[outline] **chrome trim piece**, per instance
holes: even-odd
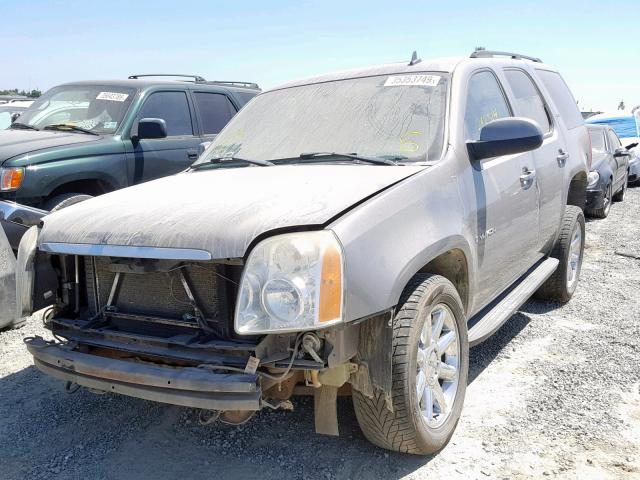
[[[88,256],[101,256],[131,258],[143,258],[169,260],[187,260],[200,261],[213,260],[210,252],[204,250],[179,248],[151,247],[130,246],[118,245],[103,245],[49,242],[45,242],[40,245],[39,249],[44,252],[51,253],[75,255]]]

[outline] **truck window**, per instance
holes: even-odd
[[[536,121],[544,134],[550,131],[550,119],[545,106],[544,102],[532,80],[526,73],[521,70],[516,70],[510,69],[505,71],[505,75],[515,97],[517,114]]]
[[[501,118],[511,116],[511,112],[509,106],[497,79],[494,74],[488,71],[482,71],[473,75],[470,80],[468,86],[468,94],[465,115],[465,135],[468,140],[480,140],[480,131],[483,126],[491,121]]]
[[[542,81],[549,92],[565,123],[569,130],[584,124],[584,121],[573,96],[571,92],[561,76],[555,72],[543,70],[536,70]]]
[[[235,108],[226,95],[222,94],[198,92],[194,92],[194,98],[202,123],[202,132],[205,134],[217,134],[237,112]]]
[[[157,118],[162,119],[166,122],[167,130],[167,136],[176,136],[193,135],[193,130],[190,112],[185,92],[157,92],[151,94],[140,110],[137,117],[138,120],[145,118]]]

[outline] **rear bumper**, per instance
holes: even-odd
[[[215,373],[209,370],[191,367],[170,367],[111,358],[77,352],[61,344],[50,344],[39,338],[25,340],[29,352],[33,355],[35,366],[44,373],[59,379],[72,382],[90,388],[148,400],[194,408],[217,410],[233,410],[254,411],[261,409],[261,389],[257,375],[239,373],[235,374]]]
[[[640,180],[640,159],[634,159],[634,161],[630,162],[629,167],[629,174],[628,178],[629,182],[635,182],[639,180]]]

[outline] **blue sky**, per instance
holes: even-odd
[[[325,1],[212,2],[190,0],[174,1],[117,0],[104,2],[0,0],[1,23],[0,34],[0,88],[46,88],[72,80],[125,78],[132,73],[158,72],[197,73],[211,79],[231,79],[257,81],[264,89],[292,79],[336,70],[407,59],[415,48],[422,57],[467,55],[477,46],[525,53],[540,57],[560,70],[584,109],[614,110],[621,99],[629,106],[640,104],[640,3],[636,0],[603,1],[581,0],[523,2],[509,1]]]

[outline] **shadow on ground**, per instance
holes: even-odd
[[[97,395],[84,390],[72,395],[65,393],[63,382],[52,379],[30,367],[0,379],[0,437],[6,445],[2,468],[2,478],[106,478],[168,479],[183,478],[245,478],[282,479],[284,474],[288,478],[401,478],[428,464],[433,457],[418,457],[387,452],[368,444],[358,426],[350,398],[340,398],[339,403],[340,438],[316,436],[313,430],[313,403],[309,397],[296,399],[294,412],[263,411],[243,426],[236,427],[219,424],[204,426],[198,425],[198,411],[109,394]],[[526,314],[517,313],[490,339],[470,351],[470,383],[476,379],[506,345],[526,327],[530,320]]]

